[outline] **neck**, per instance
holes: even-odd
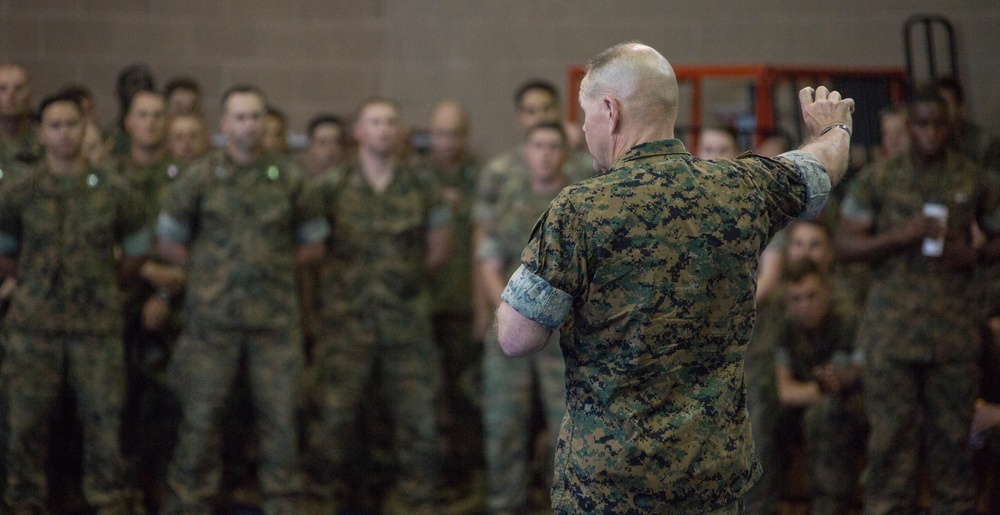
[[[434,161],[442,171],[450,173],[456,172],[463,166],[465,159],[464,152],[456,154],[452,159],[436,157],[433,158]]]
[[[166,155],[166,147],[162,146],[140,146],[134,145],[131,150],[131,158],[136,164],[143,165],[148,165],[153,164],[161,160]]]
[[[250,165],[257,161],[263,154],[261,147],[256,147],[252,149],[246,149],[227,143],[226,148],[226,154],[234,163],[241,165]]]
[[[651,142],[675,138],[672,125],[664,126],[655,126],[640,127],[632,131],[623,131],[619,134],[615,135],[613,144],[615,160],[623,155],[630,149],[638,145]]]
[[[946,159],[947,152],[943,151],[935,154],[922,154],[914,152],[913,157],[915,163],[920,166],[929,166],[941,163],[943,163]]]
[[[565,186],[566,178],[560,170],[546,177],[536,177],[533,173],[529,178],[530,185],[533,193],[541,195],[546,195],[558,193]]]
[[[28,117],[24,116],[2,116],[0,119],[0,137],[7,139],[13,139],[22,136],[26,131],[29,125]]]
[[[79,175],[87,168],[85,159],[82,154],[78,154],[77,156],[65,159],[60,158],[50,155],[46,155],[45,159],[46,165],[50,173],[57,176],[66,177]]]
[[[381,191],[385,189],[392,177],[396,164],[396,158],[393,154],[385,155],[379,154],[362,149],[359,153],[359,161],[361,165],[362,174],[370,185],[377,191]]]

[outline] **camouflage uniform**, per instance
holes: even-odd
[[[981,314],[971,307],[980,305],[978,290],[968,273],[933,270],[918,245],[874,262],[871,288],[858,333],[858,346],[866,351],[865,406],[870,426],[865,495],[865,513],[908,513],[916,511],[917,469],[922,447],[931,478],[931,506],[943,513],[963,513],[972,509],[971,457],[967,443],[978,379],[977,362],[980,351]],[[924,202],[939,202],[948,206],[948,232],[967,235],[974,220],[991,236],[1000,230],[1000,203],[997,198],[997,187],[978,165],[955,153],[949,153],[945,164],[932,167],[918,167],[909,155],[875,163],[864,170],[843,202],[842,217],[868,225],[875,234],[894,229],[921,212]]]
[[[807,459],[813,497],[812,513],[816,515],[840,515],[849,512],[858,480],[857,467],[864,454],[866,427],[861,391],[856,385],[830,396],[821,404],[799,410],[804,428]],[[854,359],[854,336],[858,321],[849,306],[840,307],[835,304],[835,308],[825,318],[817,330],[807,330],[788,316],[781,322],[778,331],[775,365],[787,367],[796,381],[809,382],[817,380],[811,371],[815,367],[832,363],[834,367],[848,367]]]
[[[481,375],[482,346],[472,340],[473,305],[472,234],[471,209],[479,167],[473,159],[467,159],[457,170],[446,172],[436,165],[428,164],[425,172],[444,189],[452,189],[460,196],[451,206],[452,216],[452,241],[449,262],[430,280],[431,312],[434,337],[441,351],[443,379],[443,415],[441,419],[441,431],[445,437],[449,478],[459,481],[468,479],[471,473],[482,466],[482,430],[478,402],[478,380]]]
[[[24,165],[20,162],[0,154],[0,200],[4,195],[4,187],[12,182],[14,178],[23,173]],[[7,440],[6,420],[7,416],[5,405],[5,400],[0,395],[0,449],[5,449]],[[9,306],[9,301],[0,301],[0,331],[2,331],[3,321]],[[0,478],[6,478],[6,464],[4,460],[0,460]],[[0,346],[0,366],[2,366],[4,354],[2,346]],[[2,496],[4,490],[3,481],[0,481],[0,500]],[[0,275],[0,285],[7,277]]]
[[[510,359],[502,353],[494,330],[487,333],[483,370],[483,403],[488,485],[487,507],[492,512],[516,511],[528,508],[528,465],[533,440],[528,432],[535,392],[539,394],[548,430],[554,442],[566,410],[564,377],[565,367],[559,347],[559,334],[554,333],[542,352],[520,359]],[[507,180],[496,204],[495,219],[483,221],[487,234],[476,253],[479,261],[499,260],[508,276],[520,266],[520,254],[538,216],[546,210],[554,195],[539,195],[532,192],[528,178]]]
[[[43,150],[37,139],[37,132],[34,124],[31,124],[23,134],[17,138],[0,141],[0,162],[6,161],[9,162],[17,161],[25,165],[34,165],[38,163],[43,156]]]
[[[139,483],[144,488],[147,505],[156,503],[156,490],[165,480],[166,468],[170,460],[179,419],[179,407],[167,383],[166,370],[169,353],[180,332],[180,298],[166,298],[171,310],[164,328],[151,332],[142,326],[142,312],[147,301],[153,296],[159,294],[156,286],[138,278],[126,285],[124,308],[125,323],[124,338],[126,353],[126,400],[123,426],[125,451]],[[126,180],[141,197],[150,225],[154,224],[171,184],[180,176],[181,168],[174,160],[166,156],[149,165],[136,164],[129,154],[113,162],[111,169]]]
[[[784,312],[783,304],[779,294],[772,293],[761,300],[757,306],[754,328],[745,356],[744,373],[747,392],[747,406],[750,417],[755,450],[762,469],[761,477],[750,489],[745,497],[747,512],[753,515],[777,515],[779,511],[781,474],[781,455],[779,451],[779,421],[782,410],[778,399],[775,372],[776,335]]]
[[[472,208],[472,221],[477,224],[493,219],[495,215],[496,204],[499,200],[505,188],[505,183],[513,179],[519,180],[528,176],[527,166],[523,159],[521,146],[517,146],[493,158],[482,170],[479,176],[476,187],[476,198]],[[561,170],[567,178],[569,184],[573,184],[594,175],[592,158],[586,153],[573,152]]]
[[[561,344],[566,362],[567,413],[556,452],[553,508],[563,513],[702,513],[723,508],[728,513],[741,508],[741,498],[759,474],[746,408],[742,360],[754,322],[755,279],[758,256],[774,233],[796,215],[816,216],[830,190],[829,178],[813,155],[795,151],[773,160],[745,154],[734,161],[710,162],[692,158],[677,139],[638,144],[616,161],[608,172],[564,189],[537,224],[522,257],[523,264],[509,281],[502,298],[521,314],[552,330],[562,325]]]
[[[399,475],[393,494],[402,503],[412,508],[432,504],[438,483],[437,436],[434,405],[439,391],[439,362],[431,334],[426,276],[424,270],[427,232],[447,224],[450,215],[435,186],[404,165],[397,166],[391,181],[382,193],[373,192],[357,163],[348,165],[323,179],[320,185],[332,231],[331,244],[321,284],[321,331],[315,351],[319,418],[310,435],[309,470],[316,495],[336,503],[344,502],[347,460],[359,408],[366,398],[363,389],[373,376],[391,415]]]
[[[184,328],[171,360],[169,374],[183,412],[176,450],[168,471],[169,500],[165,513],[209,513],[208,499],[218,490],[220,471],[218,439],[220,414],[237,372],[244,366],[255,406],[260,458],[258,476],[266,513],[292,513],[291,499],[300,492],[295,421],[298,382],[303,360],[292,256],[297,245],[322,241],[329,232],[317,200],[305,186],[303,172],[282,160],[265,155],[251,165],[237,165],[220,150],[189,167],[171,187],[157,225],[157,237],[186,245],[189,255],[187,267],[188,283],[184,301]]]
[[[88,169],[76,177],[55,177],[43,165],[6,185],[0,201],[0,252],[17,256],[18,285],[5,323],[3,342],[5,357],[1,370],[9,433],[4,460],[7,467],[5,500],[8,510],[43,508],[46,496],[45,460],[48,437],[47,419],[63,387],[73,390],[84,431],[83,490],[88,503],[98,508],[98,513],[125,513],[125,489],[118,441],[124,389],[123,375],[121,298],[115,254],[118,246],[126,257],[142,257],[150,249],[150,234],[137,197],[120,178],[100,169]]]

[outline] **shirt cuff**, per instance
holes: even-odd
[[[482,261],[499,260],[501,257],[500,247],[497,241],[493,237],[487,236],[482,239],[476,252],[475,257],[477,261]]]
[[[787,159],[794,164],[794,170],[798,178],[806,185],[806,206],[804,210],[797,219],[804,220],[816,218],[828,200],[832,186],[828,173],[816,157],[811,153],[798,150],[782,153],[778,157]]]
[[[296,232],[296,241],[300,244],[310,244],[325,240],[329,236],[331,229],[326,219],[322,217],[316,217],[300,225]]]
[[[854,221],[869,225],[874,221],[874,214],[869,210],[862,206],[853,195],[847,195],[844,199],[841,205],[840,215],[844,218]]]
[[[426,227],[427,230],[433,230],[441,228],[451,222],[451,212],[449,207],[445,203],[434,207],[429,211]]]
[[[152,245],[151,230],[147,226],[125,237],[121,242],[122,254],[127,257],[137,257],[144,256],[150,253]]]
[[[20,246],[18,240],[13,236],[6,233],[0,232],[0,254],[13,254],[17,252]]]
[[[166,213],[160,213],[157,222],[155,233],[158,238],[165,239],[177,243],[184,244],[188,243],[191,236],[191,232],[189,228],[184,225],[178,220],[172,216]]]
[[[572,303],[572,297],[567,293],[552,286],[544,279],[526,269],[523,263],[513,274],[502,294],[501,298],[520,314],[536,322],[550,330],[557,330],[568,317]]]

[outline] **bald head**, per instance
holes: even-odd
[[[444,164],[449,164],[463,157],[466,149],[468,126],[467,116],[464,109],[458,102],[448,100],[438,103],[431,112],[429,127],[430,145],[433,156]]]
[[[675,74],[668,61],[654,49],[636,41],[613,46],[594,57],[588,65],[587,75],[581,85],[581,95],[594,99],[609,95],[622,103],[624,122],[642,125],[667,126],[672,131],[676,118],[678,102],[678,87]]]
[[[599,54],[588,64],[588,71],[580,85],[580,103],[585,115],[583,128],[589,151],[593,157],[595,169],[599,171],[606,170],[630,148],[643,143],[673,138],[678,102],[678,86],[673,70],[665,58],[654,49],[638,43],[623,43],[610,48]]]
[[[2,63],[0,67],[0,117],[9,118],[25,118],[31,113],[31,91],[26,68],[22,65],[17,63]]]

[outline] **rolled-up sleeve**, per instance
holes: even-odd
[[[554,330],[560,327],[568,316],[572,305],[572,298],[569,294],[558,289],[549,284],[546,280],[531,272],[521,265],[511,277],[501,296],[502,300],[509,304],[515,311],[549,329]]]
[[[322,241],[329,236],[331,232],[331,228],[327,220],[322,217],[317,217],[307,221],[299,226],[296,231],[296,240],[298,244],[309,244]]]
[[[799,180],[805,185],[806,190],[805,199],[806,203],[804,211],[796,218],[802,220],[816,218],[828,200],[832,186],[829,175],[817,158],[811,153],[798,150],[782,153],[778,158],[784,158],[793,164],[793,171]]]
[[[19,248],[19,241],[13,236],[4,232],[0,232],[0,254],[13,254],[17,252]]]
[[[161,212],[158,218],[155,230],[155,234],[159,238],[182,244],[187,244],[191,236],[191,232],[189,228],[183,224],[176,218],[165,212]]]

